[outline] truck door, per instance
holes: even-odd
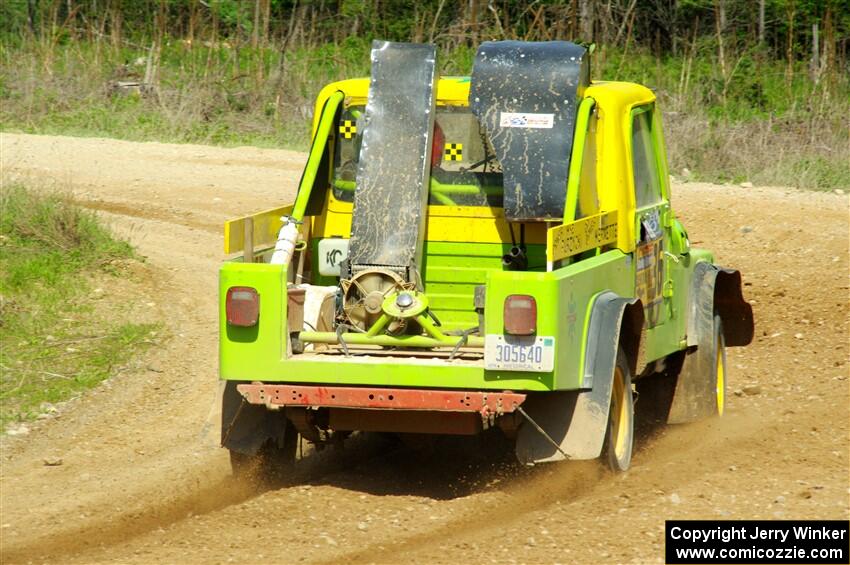
[[[665,254],[669,245],[669,237],[665,229],[670,211],[662,143],[657,121],[653,115],[654,105],[650,104],[634,109],[631,114],[631,149],[633,186],[635,201],[635,233],[637,238],[635,256],[636,293],[644,305],[646,328],[653,328],[662,324],[670,317],[665,301],[672,295],[671,281],[667,281],[667,271],[664,266]]]

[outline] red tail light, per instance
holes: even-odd
[[[531,335],[536,333],[537,315],[537,307],[535,298],[528,295],[510,295],[505,299],[503,316],[505,332],[512,335]]]
[[[226,313],[227,323],[236,326],[240,326],[249,327],[257,324],[259,315],[259,296],[255,288],[248,287],[232,287],[228,289],[226,297]]]
[[[433,168],[439,166],[442,160],[445,147],[445,136],[441,127],[435,123],[434,128],[434,133],[432,143],[431,166]]]

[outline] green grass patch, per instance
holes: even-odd
[[[247,145],[307,150],[314,98],[325,84],[345,78],[369,76],[369,41],[350,36],[337,44],[257,48],[229,46],[226,42],[190,45],[172,38],[162,46],[153,88],[143,93],[123,91],[118,83],[141,80],[146,71],[148,49],[83,40],[53,44],[24,39],[0,44],[0,130],[47,134],[113,137],[130,140],[212,144],[227,146]],[[678,176],[683,169],[691,170],[690,178],[716,182],[735,180],[818,189],[850,188],[850,144],[847,140],[847,117],[850,113],[850,75],[837,71],[814,82],[805,61],[796,61],[791,67],[760,48],[740,46],[728,54],[727,66],[720,65],[712,41],[700,41],[679,56],[656,56],[650,49],[599,47],[591,59],[593,78],[637,82],[655,89],[663,115],[671,171]],[[476,51],[463,45],[438,51],[441,75],[461,75],[470,73]]]
[[[34,418],[45,411],[46,405],[64,401],[95,385],[111,375],[134,355],[152,344],[157,331],[157,324],[116,322],[91,286],[91,277],[120,275],[120,262],[135,259],[134,251],[128,243],[115,238],[92,213],[79,208],[67,197],[56,194],[42,195],[18,185],[4,186],[0,198],[0,348],[0,430],[4,430],[10,423]]]

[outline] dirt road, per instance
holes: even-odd
[[[849,518],[849,506],[848,283],[848,196],[774,188],[749,188],[691,183],[675,186],[674,203],[695,244],[714,248],[721,263],[741,269],[756,314],[757,338],[751,347],[729,351],[730,395],[726,418],[667,429],[642,443],[627,474],[613,477],[594,462],[568,463],[520,471],[503,460],[480,457],[477,447],[460,441],[420,452],[366,438],[353,448],[304,459],[289,484],[263,488],[230,480],[226,453],[215,446],[205,428],[217,385],[216,277],[222,249],[221,224],[225,218],[280,204],[292,199],[305,155],[293,152],[3,134],[0,138],[3,179],[23,177],[40,184],[69,189],[85,206],[98,210],[137,245],[155,275],[149,298],[173,337],[142,364],[148,368],[118,375],[64,411],[60,417],[39,423],[27,437],[2,437],[0,488],[0,542],[3,563],[45,562],[198,563],[602,562],[661,563],[665,518]],[[62,457],[62,466],[44,466],[47,456]]]

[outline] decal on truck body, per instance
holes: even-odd
[[[564,259],[591,249],[615,242],[618,236],[617,211],[609,211],[600,213],[552,228],[547,231],[547,261],[552,262]]]

